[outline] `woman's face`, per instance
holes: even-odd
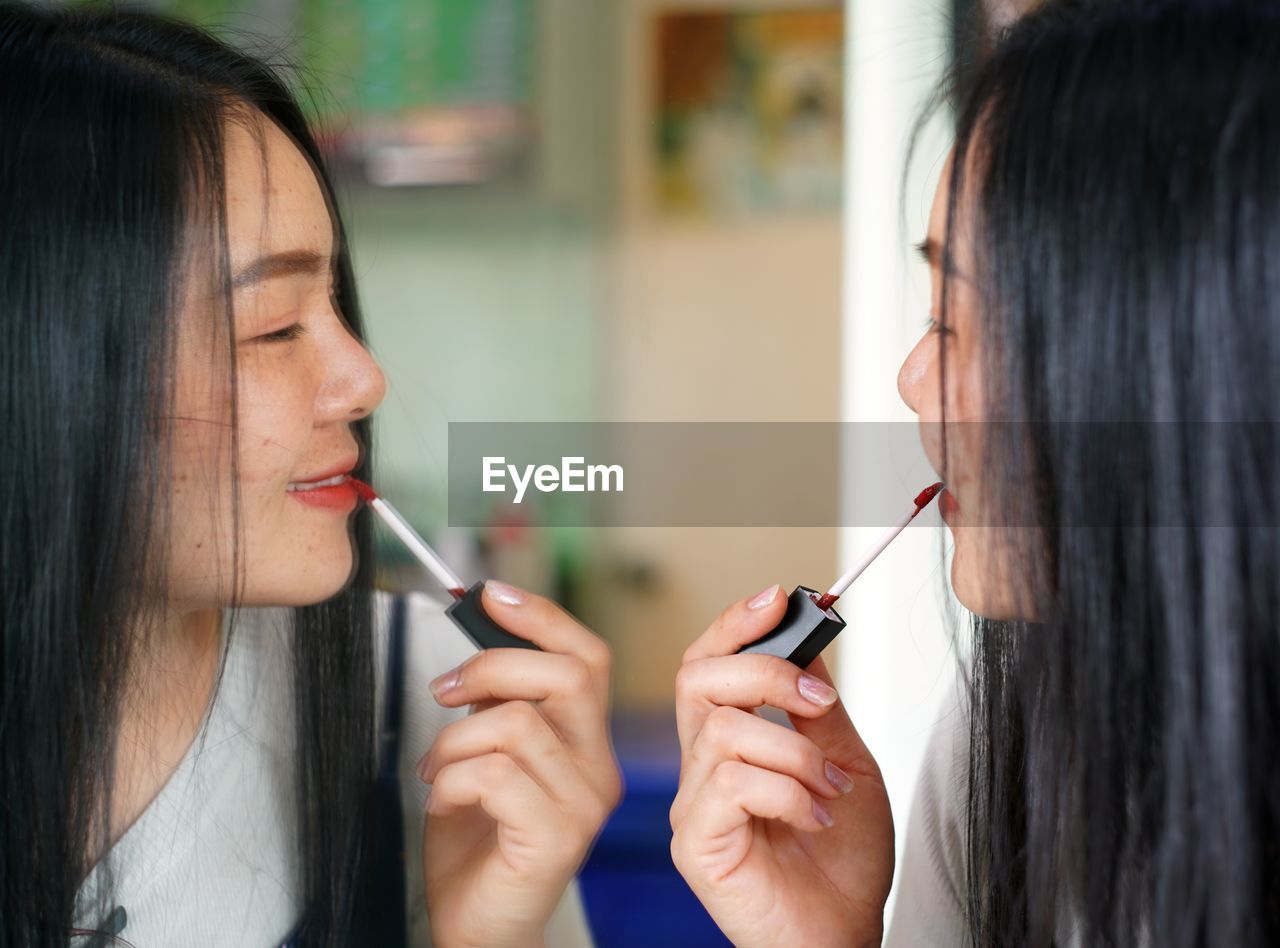
[[[195,275],[179,320],[175,390],[170,608],[183,609],[226,605],[232,597],[232,552],[238,548],[245,605],[306,605],[335,595],[350,578],[354,564],[348,522],[358,500],[350,486],[298,491],[297,486],[345,474],[358,464],[359,450],[351,425],[374,410],[385,394],[385,379],[375,361],[349,330],[334,300],[335,228],[320,185],[307,159],[272,121],[255,112],[266,153],[243,121],[228,121],[226,161],[227,227],[233,285],[234,350],[238,413],[233,425],[227,341],[218,327],[225,323],[225,306],[200,275],[207,261],[192,260]],[[233,537],[232,484],[240,492],[241,536]],[[238,452],[238,469],[233,470],[231,437]]]
[[[899,392],[904,402],[919,416],[921,438],[930,461],[947,483],[937,502],[956,543],[950,579],[958,599],[972,612],[992,618],[1026,617],[1027,605],[1018,602],[1008,559],[999,553],[1010,548],[1007,536],[987,510],[992,486],[980,478],[987,414],[984,402],[984,375],[978,290],[973,281],[975,258],[969,196],[965,187],[959,199],[949,258],[944,258],[952,158],[947,159],[934,198],[923,248],[931,271],[931,325],[903,362],[898,375]],[[945,328],[940,326],[944,279],[947,283],[947,318]],[[945,417],[945,459],[943,443]]]

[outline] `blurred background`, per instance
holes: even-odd
[[[466,421],[904,421],[894,376],[928,314],[928,274],[908,250],[922,236],[948,137],[946,109],[934,116],[907,164],[909,134],[938,80],[957,56],[971,56],[1024,4],[957,0],[453,0],[156,0],[146,6],[201,23],[233,42],[297,67],[298,85],[334,167],[351,241],[370,345],[390,385],[377,420],[378,485],[467,580],[493,575],[556,597],[609,641],[615,653],[615,738],[629,793],[584,870],[583,890],[596,939],[605,946],[723,944],[669,863],[667,812],[679,775],[672,686],[682,653],[724,606],[770,584],[826,586],[881,530],[822,528],[552,528],[502,510],[479,529],[447,525],[447,425]],[[945,621],[946,540],[937,528],[907,531],[841,606],[851,627],[829,659],[849,708],[886,774],[901,838],[924,739],[941,714],[963,645]],[[383,539],[384,584],[441,593],[397,543]]]

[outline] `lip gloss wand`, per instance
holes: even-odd
[[[826,593],[820,595],[815,589],[799,586],[789,595],[786,613],[774,629],[761,638],[739,649],[739,653],[769,654],[784,658],[803,668],[807,667],[845,627],[846,623],[832,607],[838,599],[891,542],[933,499],[944,487],[943,482],[937,482],[920,491],[905,512],[853,566],[838,578]]]
[[[479,580],[467,589],[461,580],[391,504],[376,493],[370,485],[354,477],[348,477],[349,481],[359,495],[407,548],[449,592],[455,601],[444,611],[479,648],[512,647],[540,650],[534,643],[511,634],[492,620],[484,609],[481,600],[484,583]]]

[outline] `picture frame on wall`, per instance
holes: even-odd
[[[721,219],[808,212],[839,213],[843,156],[843,10],[839,3],[716,8],[663,8],[654,16],[651,67],[654,122],[651,135],[651,189],[656,210],[663,216]]]

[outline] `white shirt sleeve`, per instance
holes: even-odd
[[[458,665],[477,652],[476,647],[444,612],[444,604],[420,592],[406,593],[404,679],[399,767],[405,836],[406,882],[409,946],[429,946],[431,942],[425,903],[421,855],[427,788],[417,776],[416,765],[446,725],[469,714],[468,707],[449,709],[436,703],[428,687],[431,680]],[[576,880],[570,884],[547,926],[546,937],[548,948],[594,948]],[[378,708],[383,706],[386,648],[393,595],[379,590],[375,595],[375,654]]]
[[[964,858],[968,757],[968,717],[963,699],[963,683],[943,701],[923,762],[906,830],[902,866],[893,914],[883,943],[886,948],[915,948],[919,946],[961,946],[968,942],[966,917],[967,879]]]

